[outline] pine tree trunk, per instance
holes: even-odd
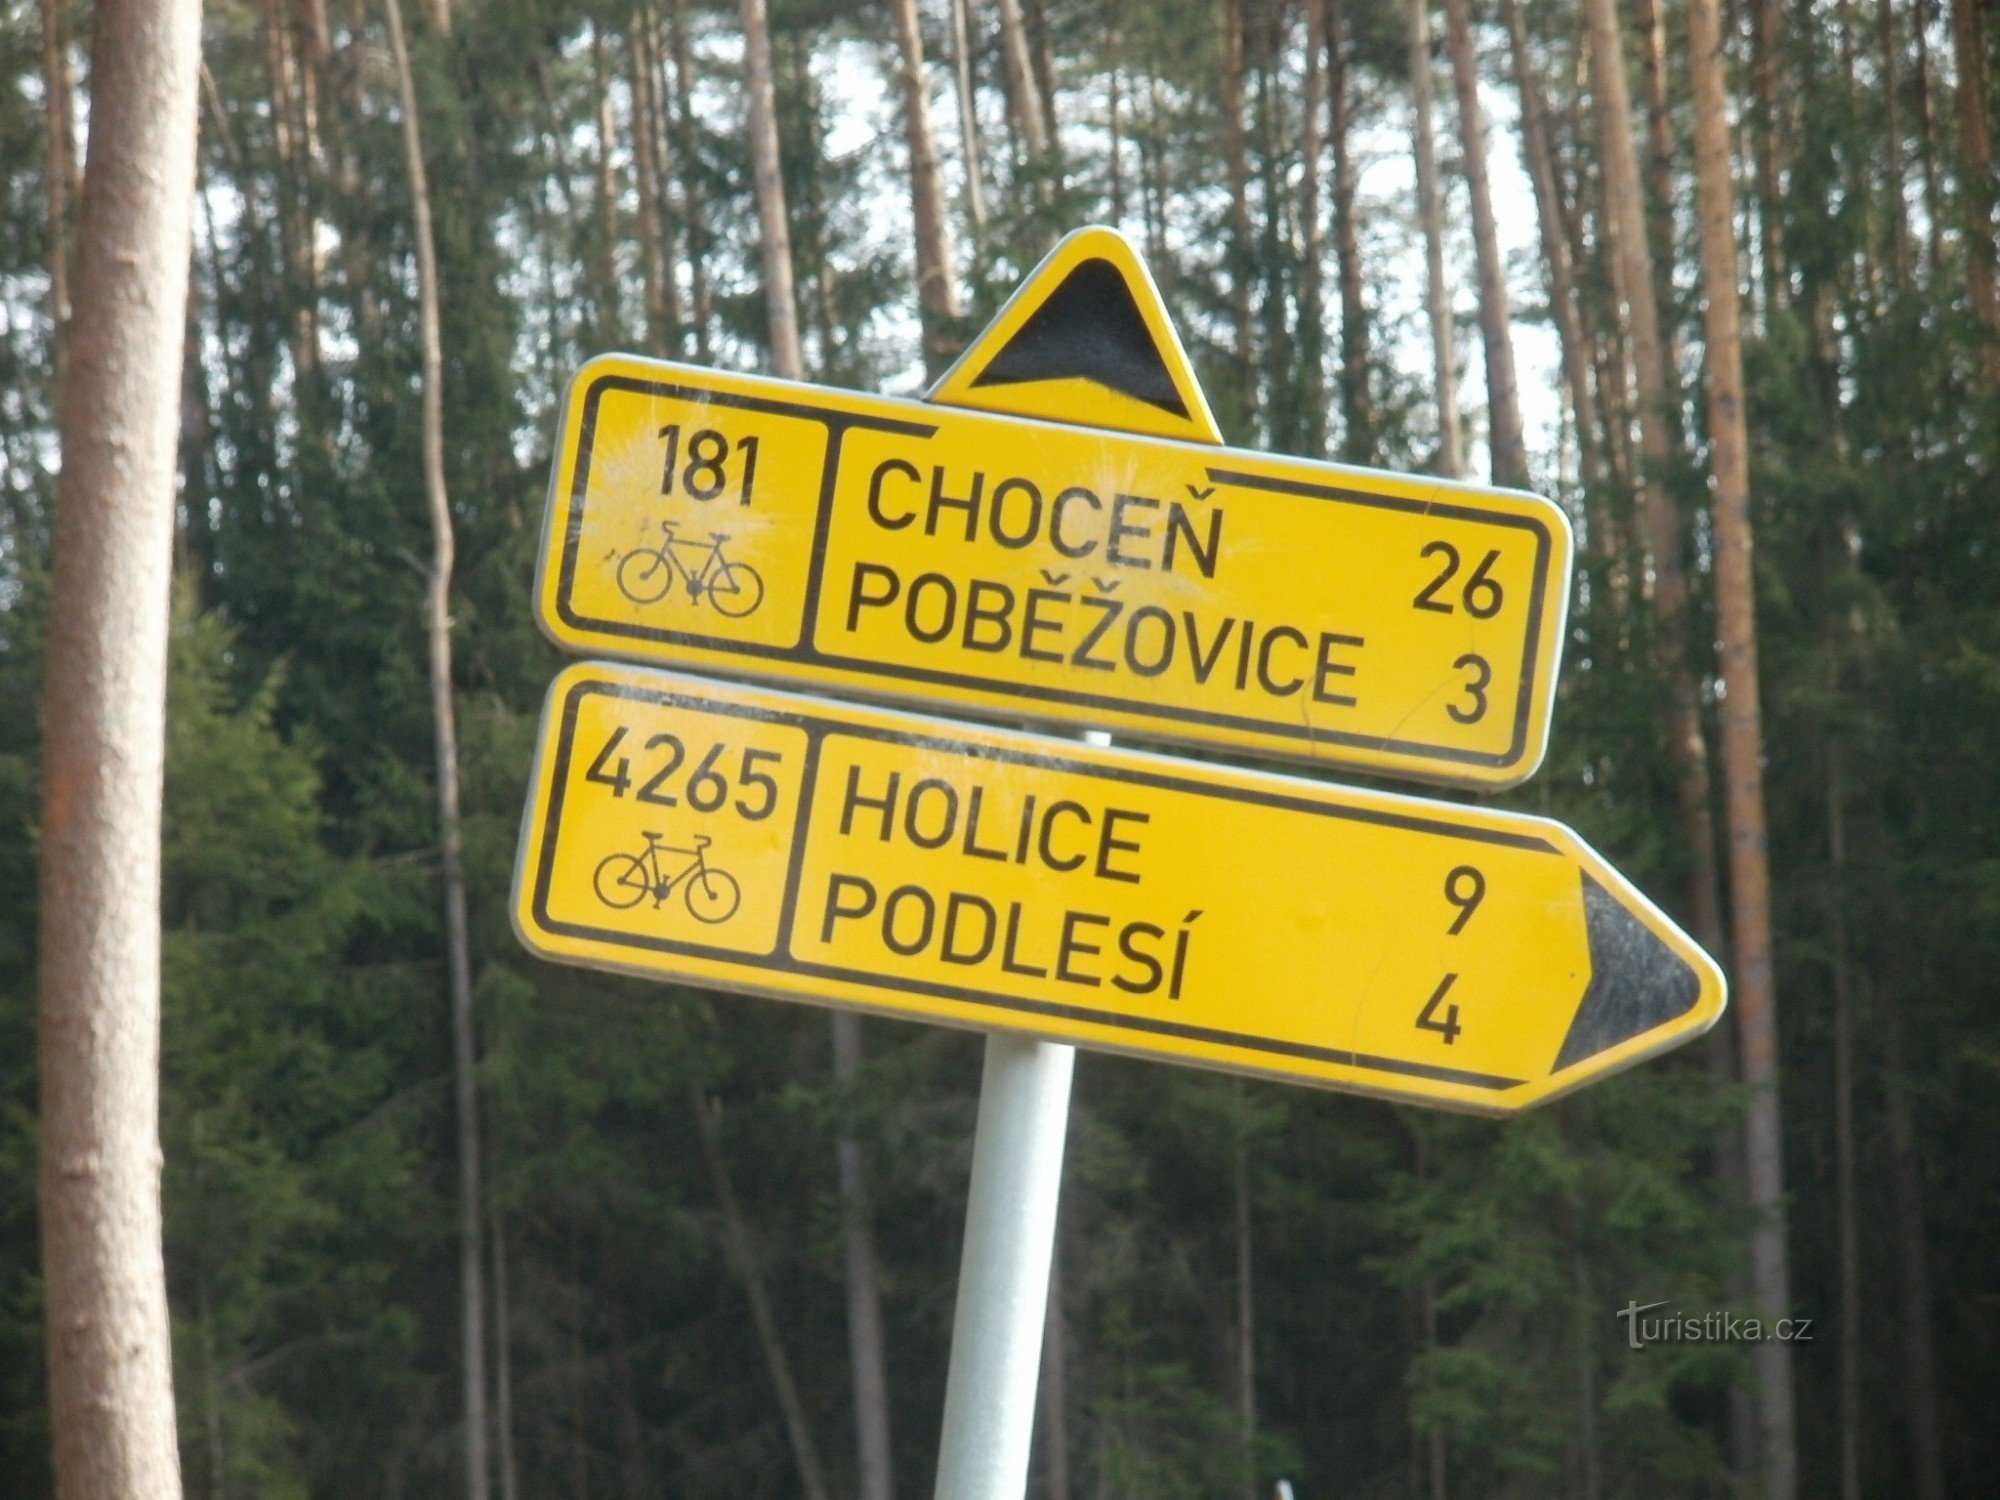
[[[960,129],[967,198],[967,209],[973,237],[977,276],[983,276],[986,258],[986,233],[987,215],[984,185],[984,163],[978,121],[971,52],[968,0],[951,0],[954,59],[954,84]]]
[[[74,83],[68,44],[62,30],[62,0],[41,0],[40,10],[42,46],[41,63],[45,127],[44,183],[47,231],[46,259],[50,281],[50,310],[53,327],[52,344],[56,368],[60,373],[71,306],[69,286],[73,235],[70,212],[75,167],[73,96]]]
[[[1324,14],[1329,116],[1328,132],[1332,161],[1332,204],[1335,261],[1341,308],[1339,391],[1343,422],[1341,456],[1351,462],[1368,463],[1375,459],[1374,414],[1370,385],[1370,340],[1363,294],[1363,279],[1356,208],[1356,173],[1353,155],[1347,44],[1343,20],[1343,0],[1318,0]]]
[[[1002,55],[1009,100],[1031,168],[1039,170],[1045,165],[1050,149],[1050,124],[1044,117],[1019,0],[999,0],[998,7],[1001,31]]]
[[[1239,1129],[1232,1160],[1234,1250],[1235,1254],[1237,1414],[1241,1449],[1241,1478],[1244,1500],[1259,1500],[1255,1455],[1257,1430],[1253,1245],[1247,1149]],[[1240,1110],[1242,1085],[1236,1080],[1237,1099]]]
[[[1326,449],[1325,314],[1323,291],[1324,238],[1322,216],[1322,173],[1326,119],[1326,7],[1321,0],[1306,0],[1304,84],[1299,133],[1301,168],[1298,196],[1300,258],[1297,290],[1298,356],[1303,452],[1314,457],[1322,456]]]
[[[1068,1323],[1064,1305],[1061,1242],[1059,1237],[1051,1254],[1040,1381],[1037,1394],[1039,1446],[1044,1457],[1044,1500],[1070,1500],[1071,1488],[1068,1415]]]
[[[843,1127],[836,1144],[842,1217],[850,1356],[854,1381],[860,1500],[891,1500],[894,1490],[885,1345],[879,1293],[880,1279],[861,1147],[850,1130]],[[863,1045],[860,1019],[849,1011],[830,1012],[835,1077],[844,1094],[853,1088],[861,1068]]]
[[[455,556],[455,538],[444,469],[440,293],[421,125],[399,0],[386,0],[390,39],[398,85],[418,270],[424,482],[432,535],[432,555],[427,577],[426,615],[449,980],[457,1131],[464,1449],[468,1500],[485,1500],[490,1492],[486,1390],[486,1308],[476,1050],[453,685],[450,594]]]
[[[631,101],[631,130],[639,205],[639,237],[647,351],[657,355],[669,349],[671,336],[667,306],[670,268],[664,247],[666,236],[663,183],[650,79],[654,73],[645,41],[646,25],[642,9],[635,7],[628,30],[627,75]]]
[[[514,1444],[510,1286],[504,1225],[498,1213],[493,1213],[490,1226],[493,1266],[495,1413],[500,1500],[519,1500],[518,1468]]]
[[[1655,294],[1671,360],[1674,354],[1672,269],[1675,251],[1673,228],[1675,217],[1671,97],[1666,14],[1663,0],[1642,0],[1647,152],[1645,166],[1646,203],[1649,247],[1656,275]]]
[[[1860,1500],[1859,1436],[1861,1425],[1861,1274],[1858,1224],[1854,1052],[1855,1007],[1848,949],[1845,796],[1842,747],[1837,741],[1828,746],[1826,776],[1828,862],[1831,885],[1828,919],[1828,958],[1834,1007],[1833,1054],[1838,1320],[1837,1424],[1840,1500]],[[1838,694],[1837,671],[1830,689]]]
[[[1992,130],[1989,113],[1986,50],[1991,38],[1980,16],[1980,0],[1951,0],[1954,59],[1957,69],[1956,110],[1960,164],[1960,213],[1966,246],[1966,274],[1973,313],[1985,327],[1987,338],[1980,352],[1982,379],[1989,390],[2000,389],[2000,282],[1996,282],[1996,250],[1993,217],[1995,194]]]
[[[1789,278],[1783,221],[1782,182],[1785,135],[1781,127],[1778,58],[1783,0],[1747,0],[1751,16],[1751,78],[1754,104],[1750,111],[1756,150],[1756,179],[1767,317],[1789,305]]]
[[[1933,1311],[1925,1227],[1925,1197],[1914,1113],[1910,1098],[1910,1077],[1897,972],[1893,962],[1875,994],[1875,1014],[1881,1037],[1886,1082],[1884,1108],[1890,1150],[1894,1237],[1901,1306],[1902,1362],[1897,1381],[1902,1390],[1912,1444],[1917,1500],[1945,1500],[1941,1426],[1932,1323]]]
[[[39,1210],[53,1459],[59,1500],[176,1500],[181,1491],[161,1228],[159,1111],[161,818],[170,570],[195,171],[200,4],[100,0],[95,14],[87,172],[82,190],[74,312],[58,400],[61,453],[43,700],[39,966]]]
[[[1109,222],[1115,227],[1122,225],[1125,215],[1125,191],[1123,169],[1124,144],[1123,117],[1123,76],[1120,33],[1113,17],[1113,23],[1107,26],[1105,40],[1107,86],[1107,201]]]
[[[1939,175],[1938,128],[1931,81],[1930,58],[1925,14],[1920,13],[1912,28],[1915,44],[1916,58],[1914,82],[1920,173],[1924,188],[1926,262],[1932,286],[1939,284],[1942,273],[1942,227],[1946,221]]]
[[[712,302],[707,263],[709,240],[706,205],[701,181],[697,131],[693,115],[693,78],[691,53],[687,39],[682,0],[665,0],[675,79],[675,120],[677,128],[677,146],[688,235],[691,317],[693,321],[695,357],[706,364],[712,357]]]
[[[691,1086],[689,1092],[704,1158],[722,1218],[726,1254],[751,1306],[754,1332],[776,1395],[805,1500],[829,1500],[820,1460],[800,1393],[722,1150],[717,1109],[698,1089]]]
[[[1720,709],[1725,805],[1728,815],[1731,930],[1742,1075],[1750,1094],[1746,1124],[1746,1164],[1749,1205],[1757,1219],[1752,1231],[1751,1268],[1757,1311],[1770,1324],[1791,1314],[1784,1197],[1778,1031],[1774,986],[1753,547],[1741,346],[1739,278],[1718,0],[1688,0],[1689,49],[1694,98],[1697,210],[1701,247],[1713,507],[1715,596],[1724,694]],[[1790,1343],[1769,1339],[1754,1346],[1753,1363],[1758,1377],[1760,1458],[1766,1500],[1792,1500],[1798,1489]]]
[[[1472,35],[1469,0],[1444,0],[1448,44],[1456,87],[1461,138],[1472,213],[1479,294],[1479,316],[1487,377],[1491,470],[1495,484],[1524,489],[1528,483],[1527,462],[1512,341],[1509,302],[1490,187],[1483,110],[1478,97],[1478,75]]]
[[[1248,202],[1248,156],[1244,109],[1245,45],[1243,0],[1225,0],[1222,11],[1222,71],[1219,96],[1229,208],[1229,241],[1225,257],[1228,268],[1233,371],[1236,387],[1234,394],[1242,420],[1253,420],[1257,405],[1253,370],[1252,285],[1256,267]]]
[[[900,52],[899,78],[903,105],[905,139],[909,155],[918,301],[922,323],[922,343],[927,373],[934,379],[955,357],[959,337],[956,326],[962,315],[949,222],[946,214],[931,115],[917,0],[890,0]]]
[[[1590,554],[1602,563],[1610,559],[1613,540],[1603,501],[1603,472],[1597,438],[1598,423],[1580,317],[1574,272],[1548,135],[1547,111],[1518,0],[1501,0],[1502,17],[1509,33],[1510,51],[1520,102],[1520,129],[1523,157],[1535,198],[1544,268],[1548,279],[1551,312],[1557,328],[1562,372],[1576,435],[1580,476],[1584,487]]]
[[[740,0],[740,13],[745,35],[744,60],[749,134],[760,235],[769,346],[773,371],[785,379],[804,379],[803,355],[799,334],[785,184],[782,176],[777,131],[773,72],[766,0]]]
[[[1456,479],[1464,473],[1464,463],[1458,402],[1453,315],[1445,274],[1442,203],[1435,157],[1433,114],[1434,101],[1428,0],[1409,0],[1410,30],[1409,50],[1414,116],[1412,133],[1416,167],[1416,189],[1426,249],[1426,306],[1432,335],[1439,436],[1437,467],[1442,475]]]
[[[1877,29],[1886,154],[1880,192],[1886,200],[1889,223],[1891,260],[1897,292],[1909,289],[1912,266],[1908,209],[1904,186],[1906,169],[1902,99],[1903,59],[1893,0],[1877,0]]]
[[[594,20],[590,23],[590,50],[594,104],[597,234],[594,296],[598,326],[594,333],[601,340],[623,341],[616,249],[621,235],[619,217],[619,186],[612,156],[615,133],[603,25]]]
[[[1690,923],[1697,940],[1714,952],[1722,951],[1722,923],[1708,753],[1692,667],[1687,660],[1687,588],[1684,563],[1685,527],[1665,480],[1674,455],[1665,353],[1651,288],[1655,285],[1645,230],[1637,160],[1630,128],[1631,106],[1614,0],[1586,0],[1592,83],[1614,299],[1624,306],[1635,378],[1641,446],[1642,511],[1653,577],[1655,633],[1661,669],[1668,686],[1669,747],[1675,766],[1681,824],[1690,843]]]

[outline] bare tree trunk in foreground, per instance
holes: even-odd
[[[1694,101],[1697,209],[1702,259],[1717,611],[1725,692],[1720,710],[1725,804],[1728,816],[1731,924],[1742,1073],[1751,1094],[1745,1126],[1748,1203],[1756,1217],[1751,1243],[1751,1274],[1757,1311],[1767,1324],[1790,1315],[1768,854],[1746,418],[1741,344],[1739,278],[1718,0],[1688,0],[1688,21]],[[1791,1500],[1798,1490],[1790,1343],[1771,1338],[1754,1346],[1764,1500]]]
[[[390,39],[399,88],[403,140],[410,183],[419,290],[424,485],[432,533],[432,558],[427,577],[426,611],[451,1009],[459,1180],[459,1237],[462,1320],[461,1362],[466,1489],[469,1500],[486,1500],[490,1490],[486,1394],[486,1311],[476,1055],[453,688],[450,596],[456,545],[444,472],[439,289],[423,138],[399,0],[386,0]]]
[[[181,1492],[161,1230],[159,1108],[160,854],[169,586],[192,222],[200,20],[199,0],[100,0],[95,17],[88,172],[83,186],[75,303],[59,399],[61,454],[45,685],[40,903],[40,1212],[54,1469],[60,1500],[176,1500]]]
[[[970,31],[967,13],[968,0],[952,0],[954,86],[958,111],[967,197],[967,209],[974,242],[976,277],[984,272],[987,214],[983,181],[984,163],[976,110],[976,100],[970,51]]]
[[[1427,276],[1426,304],[1432,334],[1439,433],[1438,470],[1447,477],[1460,478],[1464,469],[1457,390],[1452,311],[1445,277],[1442,206],[1435,156],[1433,116],[1433,88],[1428,7],[1429,0],[1410,0],[1410,68],[1414,114],[1413,134],[1419,214],[1426,244]]]

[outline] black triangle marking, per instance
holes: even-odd
[[[1700,981],[1691,967],[1587,873],[1581,872],[1591,977],[1554,1066],[1557,1072],[1676,1018],[1693,1008],[1699,997]]]
[[[1086,378],[1187,420],[1189,412],[1121,271],[1107,259],[1095,257],[1079,262],[972,382],[973,388],[1067,378]]]

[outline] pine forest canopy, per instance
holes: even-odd
[[[165,1259],[183,1485],[196,1496],[916,1496],[932,1484],[978,1069],[977,1037],[544,965],[515,942],[506,902],[538,709],[559,660],[535,627],[530,588],[562,391],[587,358],[619,350],[907,397],[936,379],[1062,231],[1100,221],[1141,246],[1232,445],[1527,486],[1563,504],[1577,529],[1577,577],[1548,763],[1496,804],[1569,822],[1723,960],[1739,1003],[1713,1040],[1503,1125],[1083,1053],[1077,1077],[1030,1491],[1040,1497],[1509,1496],[1976,1494],[2000,1461],[1989,1393],[1999,1381],[2000,1073],[2000,604],[2000,241],[1994,161],[2000,10],[1991,0],[1443,0],[712,0],[210,0],[203,25],[168,672],[161,977]],[[5,0],[0,38],[0,666],[0,1495],[53,1495],[37,1189],[37,901],[58,462],[56,369],[73,351],[94,10],[79,0]],[[1811,1326],[1787,1345],[1686,1331],[1777,1309]]]

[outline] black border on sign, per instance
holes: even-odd
[[[1547,525],[1532,517],[1494,514],[1450,502],[1424,501],[1206,466],[1206,476],[1216,484],[1526,530],[1536,539],[1534,575],[1511,741],[1506,751],[1495,753],[1142,702],[1112,696],[989,679],[826,652],[813,639],[842,440],[848,427],[857,427],[927,438],[937,433],[938,425],[851,413],[794,402],[742,395],[679,382],[606,374],[593,379],[584,397],[555,605],[562,622],[576,630],[782,662],[799,662],[889,679],[1121,713],[1162,722],[1209,726],[1281,740],[1333,744],[1455,764],[1503,768],[1516,764],[1525,749],[1532,721],[1535,674],[1548,587],[1552,540]],[[600,396],[614,390],[722,405],[822,422],[829,432],[808,575],[800,643],[776,646],[584,616],[571,607]]]
[[[541,832],[531,910],[540,929],[553,934],[628,948],[701,958],[747,969],[834,980],[1141,1033],[1234,1047],[1248,1052],[1323,1062],[1499,1092],[1523,1086],[1523,1080],[1051,1002],[802,960],[790,950],[820,746],[831,735],[900,745],[964,751],[964,743],[944,735],[909,734],[888,726],[849,723],[829,716],[717,700],[623,683],[585,680],[572,686],[563,702]],[[557,839],[568,783],[577,719],[584,699],[596,695],[801,728],[809,738],[776,951],[760,954],[555,920],[548,911]],[[1351,806],[1256,788],[1224,786],[1138,767],[1099,765],[1058,753],[984,743],[976,747],[982,759],[1042,767],[1107,781],[1187,793],[1554,855],[1562,851],[1538,835],[1456,825],[1436,818]]]

